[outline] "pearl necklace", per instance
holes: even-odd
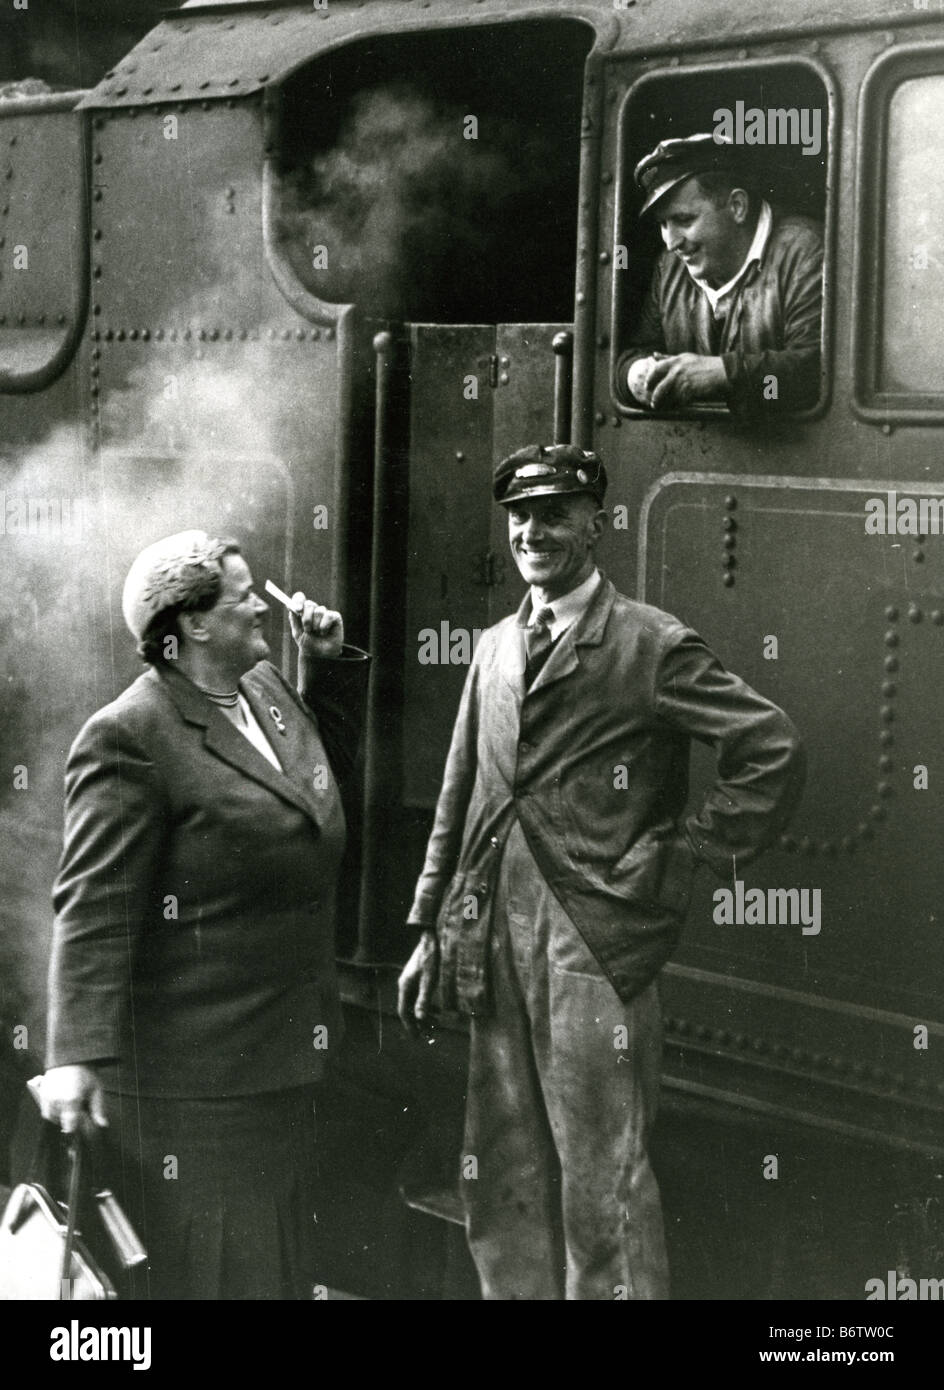
[[[239,695],[238,689],[231,692],[220,693],[212,691],[193,680],[193,684],[215,704],[221,707],[228,708],[233,708],[237,706]]]

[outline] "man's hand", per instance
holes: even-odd
[[[664,358],[653,365],[646,378],[645,387],[651,398],[651,405],[654,410],[675,406],[686,406],[693,402],[722,398],[727,392],[728,380],[721,357],[684,353]]]
[[[398,987],[398,1014],[404,1026],[413,1038],[419,1036],[422,1028],[429,1018],[432,1006],[432,994],[437,982],[439,970],[439,948],[435,931],[424,930],[419,942],[399,978]]]
[[[41,1110],[44,1118],[60,1125],[63,1133],[69,1134],[77,1131],[83,1123],[88,1124],[88,1117],[98,1127],[107,1127],[108,1121],[105,1114],[104,1091],[96,1072],[88,1066],[78,1064],[51,1068],[43,1075],[40,1091]]]
[[[652,403],[648,382],[649,375],[656,363],[665,359],[665,353],[655,352],[648,356],[635,359],[629,366],[627,377],[627,385],[630,393],[638,403],[650,407]]]
[[[321,658],[334,658],[340,655],[344,641],[344,629],[341,614],[307,599],[299,590],[291,597],[295,609],[289,613],[293,637],[299,649],[300,655]]]

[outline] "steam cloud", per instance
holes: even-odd
[[[553,217],[559,158],[548,132],[492,112],[481,115],[478,138],[465,138],[467,112],[442,106],[403,83],[356,94],[335,147],[315,155],[285,179],[282,230],[298,274],[316,294],[333,302],[357,301],[372,317],[450,322],[507,322],[531,316],[526,309],[531,281],[539,284],[543,271],[541,222]],[[328,248],[327,270],[313,270],[312,250],[319,245]]]
[[[250,343],[241,345],[238,366],[194,363],[178,395],[168,400],[166,370],[154,360],[103,401],[102,415],[108,426],[108,444],[91,468],[82,454],[75,429],[60,423],[41,444],[0,460],[0,876],[0,1014],[6,1050],[15,1024],[28,1025],[30,1062],[35,1072],[42,1064],[46,970],[52,919],[50,893],[61,849],[63,777],[68,748],[85,719],[124,688],[142,669],[120,611],[120,588],[133,555],[159,536],[194,525],[241,540],[251,559],[255,542],[270,552],[285,528],[286,486],[278,471],[267,472],[259,462],[285,453],[277,422],[291,416],[290,386],[274,389]],[[279,658],[280,618],[272,614],[268,634],[274,657]]]

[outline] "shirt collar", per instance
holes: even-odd
[[[711,287],[703,280],[689,271],[691,277],[708,299],[713,312],[717,313],[719,303],[735,289],[747,272],[752,263],[759,263],[762,259],[770,237],[772,226],[772,210],[766,199],[762,204],[754,235],[745,259],[737,273],[724,285],[718,288]]]
[[[532,617],[542,608],[551,609],[554,615],[553,621],[548,625],[554,641],[586,611],[594,594],[602,581],[602,576],[599,569],[594,569],[590,576],[575,589],[549,603],[542,602],[533,588],[531,589]]]

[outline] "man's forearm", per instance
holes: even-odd
[[[819,345],[809,347],[767,351],[754,354],[735,352],[723,354],[722,360],[730,385],[730,400],[733,409],[746,413],[757,413],[781,411],[800,411],[814,405],[819,394],[820,360]]]
[[[801,794],[805,779],[805,756],[789,721],[784,717],[783,739],[773,756],[763,760],[753,759],[750,772],[742,777],[720,778],[706,796],[699,810],[685,822],[684,833],[697,858],[724,877],[730,875],[733,866],[748,863],[769,847],[789,822]],[[733,799],[741,803],[741,814],[727,814]]]
[[[695,634],[690,632],[665,655],[660,672],[657,706],[660,715],[676,727],[713,746],[717,757],[717,776],[698,809],[681,828],[697,856],[721,875],[730,874],[732,863],[747,862],[763,851],[781,832],[795,809],[805,781],[805,759],[798,732],[784,712],[726,669]]]

